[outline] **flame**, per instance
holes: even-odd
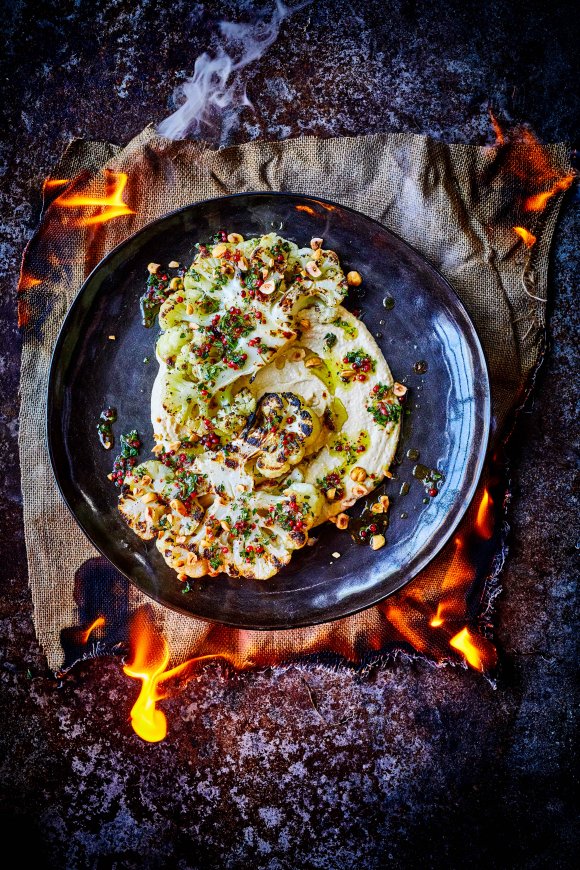
[[[384,611],[386,618],[397,630],[406,641],[419,651],[423,650],[425,645],[423,640],[419,633],[413,630],[410,625],[410,619],[408,611],[393,604],[387,604]]]
[[[23,292],[32,288],[42,283],[42,279],[34,277],[30,273],[22,272],[18,284],[18,292]]]
[[[46,179],[44,182],[44,189],[49,189],[51,188],[63,186],[70,183],[70,179]]]
[[[493,534],[493,501],[486,486],[485,488],[478,508],[475,524],[476,531],[483,540],[489,540]]]
[[[471,579],[474,573],[474,569],[467,556],[465,541],[461,536],[457,536],[454,540],[455,547],[451,561],[446,571],[441,587],[441,599],[437,606],[437,611],[428,624],[433,628],[439,628],[449,619],[457,616],[458,612],[463,612],[463,599],[461,591]]]
[[[527,198],[524,203],[524,210],[529,211],[540,211],[544,209],[549,199],[554,196],[557,192],[567,190],[571,185],[575,178],[574,174],[570,174],[556,180],[550,188],[544,192],[533,195]]]
[[[513,228],[516,234],[522,239],[524,243],[527,248],[531,248],[535,243],[538,238],[523,227],[519,226],[514,226]]]
[[[221,658],[229,659],[228,653],[217,653],[193,658],[167,671],[170,655],[168,644],[162,634],[157,630],[147,609],[142,607],[133,614],[130,630],[130,644],[132,652],[132,660],[123,667],[125,675],[142,681],[141,691],[131,711],[131,722],[136,733],[146,742],[161,742],[167,735],[167,722],[165,714],[157,708],[157,702],[167,697],[167,692],[161,690],[161,685],[177,677],[188,677],[199,662]]]
[[[89,216],[80,218],[75,222],[75,226],[89,226],[106,222],[115,218],[136,213],[123,201],[123,194],[129,177],[123,172],[115,172],[111,170],[105,170],[107,192],[105,196],[90,194],[72,194],[68,196],[64,193],[55,199],[53,205],[65,208],[98,208],[99,212]]]
[[[460,652],[471,667],[482,672],[495,664],[497,660],[497,655],[494,647],[486,638],[481,635],[472,634],[466,626],[459,632],[453,636],[449,642],[452,647]]]
[[[495,133],[496,139],[496,145],[500,146],[505,143],[505,136],[498,121],[495,116],[491,108],[490,107],[489,113],[492,125]]]
[[[81,643],[86,644],[89,639],[91,634],[97,629],[105,625],[105,619],[103,616],[99,616],[94,620],[88,628],[81,632],[79,636]]]
[[[506,170],[519,180],[526,189],[522,193],[524,212],[538,212],[543,210],[551,198],[557,193],[568,189],[576,177],[574,173],[558,177],[558,171],[553,165],[549,149],[544,146],[530,130],[523,127],[516,127],[505,134],[490,108],[489,114],[496,137],[496,146],[506,146]],[[536,240],[532,234],[520,227],[514,227],[515,231],[521,236],[529,248]],[[524,146],[525,152],[520,149],[516,146]],[[539,192],[531,193],[532,189]]]

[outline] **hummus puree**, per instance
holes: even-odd
[[[161,306],[160,321],[163,331],[157,345],[158,372],[150,399],[156,458],[132,470],[125,479],[119,507],[128,523],[142,538],[155,539],[160,552],[182,580],[224,572],[234,576],[267,580],[291,559],[292,552],[308,543],[310,529],[346,510],[380,484],[393,459],[399,438],[401,410],[388,364],[366,326],[340,304],[348,288],[336,253],[322,249],[322,240],[313,240],[311,248],[301,249],[274,234],[245,242],[233,233],[229,241],[204,248]]]

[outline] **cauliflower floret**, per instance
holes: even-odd
[[[256,412],[244,436],[245,442],[258,454],[255,460],[255,470],[259,476],[269,479],[278,478],[286,474],[306,456],[310,446],[316,442],[321,428],[316,412],[305,407],[303,401],[292,392],[266,393],[261,399]]]
[[[152,539],[162,527],[162,519],[167,514],[168,509],[163,499],[163,492],[168,482],[171,478],[171,470],[160,462],[152,460],[138,466],[126,475],[123,486],[123,492],[119,502],[119,509],[128,525],[142,538],[146,540]]]
[[[214,417],[212,421],[215,428],[218,432],[231,438],[239,434],[256,408],[256,401],[249,389],[245,387],[235,394],[231,401],[226,398]]]

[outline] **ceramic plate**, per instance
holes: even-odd
[[[429,562],[451,536],[473,496],[483,464],[488,438],[490,414],[489,383],[484,355],[473,324],[451,287],[421,255],[378,223],[350,209],[315,198],[284,193],[249,193],[210,200],[192,205],[157,220],[114,249],[88,277],[66,317],[53,355],[48,394],[48,444],[55,477],[67,505],[92,543],[141,590],[159,602],[190,615],[245,628],[270,629],[309,625],[345,616],[378,602],[410,581]],[[274,231],[304,247],[313,236],[324,237],[324,246],[338,252],[345,271],[356,269],[363,275],[364,294],[346,307],[360,307],[362,318],[383,351],[395,379],[408,385],[407,415],[398,453],[400,464],[393,468],[397,478],[380,487],[392,500],[387,545],[377,552],[358,544],[328,522],[315,531],[319,543],[295,552],[289,565],[269,581],[204,577],[187,594],[152,542],[142,541],[125,525],[117,509],[118,490],[106,479],[115,454],[100,447],[96,430],[100,410],[110,405],[118,409],[115,437],[136,427],[145,446],[140,457],[145,461],[153,444],[149,397],[157,369],[154,348],[157,330],[142,327],[139,305],[149,261],[190,263],[195,241],[206,241],[221,227],[251,237]],[[425,489],[411,473],[416,462],[406,457],[409,448],[420,451],[420,463],[445,473],[439,496],[424,503]],[[428,365],[424,374],[414,371],[420,360]],[[407,496],[398,494],[404,481],[410,486]]]

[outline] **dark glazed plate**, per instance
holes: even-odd
[[[473,496],[485,457],[490,421],[489,383],[484,356],[471,320],[449,285],[417,252],[373,220],[351,210],[323,200],[291,194],[253,193],[219,198],[189,206],[152,223],[113,250],[88,277],[66,317],[54,351],[48,391],[48,444],[56,481],[74,517],[95,546],[140,589],[159,602],[184,613],[240,627],[261,629],[303,626],[342,617],[380,601],[412,579],[448,541]],[[346,271],[356,268],[363,276],[362,318],[380,345],[396,379],[409,385],[408,416],[399,450],[398,478],[378,489],[392,497],[391,520],[386,546],[377,552],[356,543],[329,523],[317,529],[318,544],[295,553],[289,565],[265,583],[221,576],[196,580],[194,591],[184,594],[174,572],[167,566],[153,543],[140,540],[124,523],[117,509],[118,490],[107,480],[115,451],[105,452],[97,440],[96,425],[100,411],[110,404],[118,409],[115,437],[136,427],[144,443],[143,461],[153,443],[150,416],[150,394],[157,367],[153,348],[157,332],[141,326],[139,302],[149,261],[190,263],[195,241],[205,241],[221,227],[250,237],[274,230],[303,246],[314,236],[324,237],[326,247],[336,250]],[[414,463],[405,456],[409,448],[419,449],[421,462],[446,474],[440,494],[425,505],[423,485],[411,476]],[[416,375],[413,364],[425,359],[428,372]],[[403,480],[411,485],[407,496],[398,495]],[[391,296],[396,304],[389,311],[382,302]]]

